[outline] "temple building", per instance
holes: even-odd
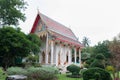
[[[31,33],[37,34],[40,38],[42,41],[42,46],[40,47],[40,51],[41,51],[39,55],[40,59],[39,57],[39,62],[42,64],[48,64],[57,66],[61,65],[61,66],[73,64],[73,63],[76,64],[81,64],[81,50],[83,46],[82,45],[78,40],[78,39],[74,34],[72,31],[72,30],[48,17],[39,12],[37,15],[32,28],[31,31]]]

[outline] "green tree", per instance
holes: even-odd
[[[90,53],[82,53],[81,56],[82,61],[84,61],[90,58]]]
[[[83,80],[112,80],[110,73],[103,69],[99,68],[88,68],[83,74]]]
[[[28,33],[27,38],[31,41],[30,48],[30,52],[31,54],[27,56],[27,58],[28,62],[35,63],[39,61],[39,54],[38,54],[40,51],[41,41],[39,37],[35,34],[31,34],[33,33],[29,34]]]
[[[94,60],[90,65],[90,67],[96,67],[103,68],[104,70],[105,66],[105,58],[103,54],[97,54]]]
[[[19,20],[25,21],[25,15],[26,14],[22,13],[26,8],[26,2],[23,1],[25,0],[0,0],[0,21],[1,23],[0,24],[3,25],[18,25]]]
[[[94,56],[93,55],[94,51],[94,47],[89,46],[84,48],[83,48],[81,52],[82,54],[81,55],[81,59],[83,63],[83,67],[84,67],[88,68],[90,64],[94,61]],[[95,53],[95,55],[96,55],[96,54]]]
[[[11,27],[2,27],[4,28],[0,28],[0,56],[2,59],[2,66],[6,68],[10,66],[16,65],[15,64],[15,59],[18,58],[22,58],[28,56],[28,54],[30,54],[31,49],[32,51],[31,47],[32,43],[27,37],[27,35],[22,32],[21,32],[19,28],[15,29]]]
[[[115,37],[113,41],[112,40],[109,46],[109,48],[112,54],[112,57],[110,58],[111,64],[115,67],[117,74],[117,75],[116,77],[114,73],[114,80],[118,80],[119,79],[115,79],[115,77],[120,79],[119,73],[120,69],[120,33],[119,35]]]
[[[101,42],[103,43],[100,42],[96,45],[94,46],[95,50],[94,48],[94,52],[93,56],[95,54],[99,54],[99,53],[104,55],[106,59],[107,58],[110,58],[111,56],[111,54],[109,48],[110,41],[106,40],[106,41]]]
[[[30,44],[31,49],[30,47],[32,53],[35,54],[39,52],[40,52],[41,41],[39,37],[35,34],[28,34],[27,37],[31,42],[31,46]]]
[[[91,46],[87,47],[82,49],[82,53],[85,53],[83,52],[88,53],[93,53],[94,51],[94,45],[93,47]]]

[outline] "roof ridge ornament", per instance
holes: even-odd
[[[39,11],[39,7],[37,7],[37,11],[38,15],[40,12]]]

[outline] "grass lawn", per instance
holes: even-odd
[[[66,74],[59,74],[58,76],[58,80],[84,80],[81,78],[72,78],[66,77]]]

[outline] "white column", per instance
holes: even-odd
[[[54,48],[53,41],[51,41],[51,64],[53,64],[53,54]]]
[[[48,63],[48,34],[47,32],[46,39],[46,52],[45,57],[46,55],[45,62],[47,65]]]
[[[63,56],[63,49],[64,49],[61,43],[60,45],[60,65],[64,65],[64,57],[66,56]]]
[[[58,45],[56,48],[56,54],[55,52],[56,56],[56,66],[58,66]]]
[[[76,65],[76,48],[74,48],[74,62]]]
[[[71,49],[69,47],[68,58],[68,63],[71,64],[72,57],[71,56]]]
[[[79,47],[79,61],[81,67],[81,49]]]

